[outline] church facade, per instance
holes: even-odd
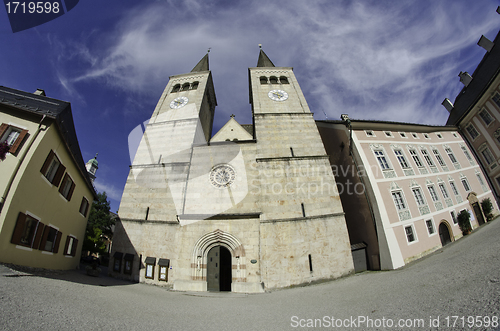
[[[250,102],[252,106],[253,124],[242,126],[232,118],[219,132],[212,136],[214,113],[217,103],[207,55],[188,73],[171,77],[143,133],[127,180],[118,212],[121,221],[116,224],[110,269],[111,276],[171,287],[175,290],[190,291],[228,291],[252,293],[340,277],[354,272],[349,237],[337,187],[327,155],[312,114],[291,68],[275,66],[261,49],[257,67],[249,68]]]

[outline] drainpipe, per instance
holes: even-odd
[[[42,123],[46,117],[46,115],[44,115],[39,123],[37,130],[31,139],[28,145],[24,150],[19,160],[13,173],[10,178],[10,179],[2,196],[0,199],[0,214],[3,208],[3,207],[8,195],[11,188],[14,180],[28,152],[39,134],[42,130],[46,130],[47,127],[46,127],[42,129]]]

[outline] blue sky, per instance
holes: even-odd
[[[251,123],[251,110],[248,98],[248,67],[256,66],[260,44],[276,66],[292,66],[315,119],[339,119],[340,113],[348,113],[351,118],[399,121],[442,125],[449,115],[441,103],[445,96],[453,100],[462,87],[457,75],[461,71],[472,73],[486,51],[476,45],[482,33],[492,41],[500,28],[500,16],[495,12],[500,1],[486,0],[351,1],[279,0],[256,1],[202,0],[82,0],[73,10],[54,20],[34,28],[13,34],[5,10],[0,10],[0,85],[26,91],[45,89],[47,96],[71,102],[76,129],[84,159],[89,160],[98,151],[99,168],[95,185],[98,190],[107,192],[113,211],[117,211],[129,170],[130,158],[128,153],[127,138],[132,129],[149,118],[170,76],[189,72],[211,47],[210,62],[218,104],[214,126],[214,135],[233,113],[241,124]]]

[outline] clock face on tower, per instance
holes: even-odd
[[[184,106],[188,103],[188,98],[186,97],[176,97],[170,104],[170,108],[174,109],[178,109]]]
[[[279,90],[273,90],[268,93],[269,98],[276,101],[284,101],[288,99],[288,95],[285,91]]]

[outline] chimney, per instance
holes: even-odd
[[[472,77],[466,72],[460,72],[460,74],[458,75],[460,78],[460,82],[464,84],[465,87],[467,87],[470,83],[472,81]]]
[[[38,89],[33,93],[36,95],[46,96],[45,91],[42,89]]]
[[[445,98],[442,103],[442,104],[448,111],[448,112],[452,113],[450,112],[452,111],[454,107],[450,100],[447,98]]]
[[[483,34],[477,44],[483,48],[488,52],[490,52],[494,45],[494,43],[487,38],[486,38]]]

